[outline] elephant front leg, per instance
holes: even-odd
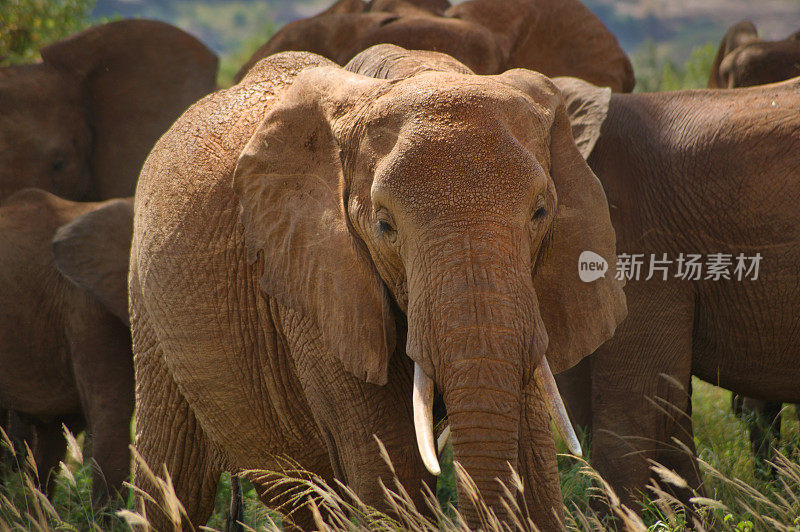
[[[428,512],[421,492],[424,482],[435,491],[435,478],[426,471],[418,454],[411,404],[412,392],[413,364],[407,357],[397,353],[390,360],[388,382],[384,387],[365,383],[344,370],[340,362],[323,348],[318,336],[306,320],[287,320],[284,330],[297,375],[329,454],[332,469],[335,477],[353,490],[364,503],[385,510],[389,510],[380,481],[390,489],[394,489],[394,476],[382,458],[376,438],[383,444],[392,462],[398,479],[410,495],[418,510]]]
[[[744,397],[742,403],[742,412],[746,417],[749,433],[751,450],[756,458],[755,467],[755,475],[763,480],[769,480],[777,477],[777,469],[769,463],[774,459],[774,449],[780,445],[781,429],[781,419],[782,403],[765,401],[748,397]]]
[[[690,393],[693,305],[692,292],[654,286],[646,287],[641,283],[631,283],[626,289],[629,311],[628,317],[618,328],[614,337],[592,355],[593,464],[630,509],[638,509],[638,501],[652,477],[651,460],[662,463],[682,476],[693,489],[700,489],[701,479],[694,455]],[[681,491],[675,494],[688,503],[689,492]],[[689,454],[671,439],[676,438],[689,448]]]
[[[121,494],[123,484],[130,476],[131,419],[134,407],[134,375],[129,331],[117,318],[95,304],[71,317],[69,328],[70,349],[74,376],[92,444],[92,459],[97,467],[93,468],[93,503],[102,505]]]
[[[188,403],[179,390],[164,362],[162,349],[144,318],[140,317],[135,327],[133,340],[136,352],[136,428],[135,447],[151,472],[162,478],[165,469],[169,472],[177,499],[184,505],[190,524],[183,519],[181,525],[176,525],[165,510],[170,507],[164,499],[165,494],[142,464],[137,461],[134,465],[134,486],[153,497],[153,501],[136,493],[136,510],[144,513],[154,530],[193,530],[206,523],[213,509],[214,496],[223,467],[217,453],[212,447]]]
[[[52,498],[55,493],[57,469],[60,462],[64,460],[67,446],[61,420],[57,420],[46,423],[36,423],[33,430],[35,435],[34,440],[31,444],[37,468],[37,472],[40,486],[46,489],[47,496]]]

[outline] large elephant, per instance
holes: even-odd
[[[755,25],[749,21],[741,21],[730,28],[722,40],[712,65],[708,83],[709,88],[732,88],[752,86],[777,82],[800,76],[800,31],[794,33],[785,39],[776,41],[765,41],[759,38]]]
[[[41,188],[66,199],[87,201],[132,196],[142,163],[156,140],[190,104],[215,89],[217,57],[195,38],[165,23],[146,20],[124,20],[93,27],[41,49],[42,63],[0,68],[0,200],[25,187]]]
[[[15,436],[28,442],[34,453],[40,479],[44,485],[51,470],[64,458],[66,443],[62,431],[63,423],[75,434],[85,428],[92,443],[92,455],[98,466],[93,475],[93,500],[103,502],[121,488],[129,473],[130,422],[134,404],[133,365],[127,308],[127,269],[133,220],[132,199],[90,203],[68,201],[38,189],[26,189],[13,195],[0,205],[0,378],[0,404],[22,420],[5,427]]]
[[[800,400],[800,292],[797,281],[800,270],[800,135],[800,91],[800,77],[783,83],[733,90],[708,90],[645,94],[618,95],[573,78],[555,79],[566,100],[576,136],[596,143],[587,160],[606,190],[620,253],[626,253],[627,267],[619,272],[633,277],[634,253],[642,263],[640,277],[628,280],[625,290],[630,313],[613,338],[558,381],[574,420],[592,427],[592,458],[601,475],[630,500],[632,491],[644,489],[650,475],[648,458],[670,466],[697,488],[701,481],[695,463],[670,440],[675,437],[693,451],[690,391],[691,374],[737,392],[769,400],[790,401]],[[698,279],[691,261],[703,268]],[[741,263],[750,271],[737,270]]]
[[[238,85],[205,98],[182,116],[152,150],[139,179],[129,282],[137,390],[136,447],[155,472],[167,466],[178,495],[195,525],[207,519],[220,471],[281,468],[280,454],[325,477],[343,480],[367,503],[386,507],[377,479],[391,477],[373,438],[383,441],[400,479],[418,503],[420,486],[438,472],[430,418],[434,386],[442,395],[450,420],[455,454],[497,512],[502,491],[494,479],[510,480],[509,464],[522,472],[533,517],[543,530],[558,529],[562,510],[553,443],[545,402],[563,412],[557,393],[544,393],[535,383],[554,389],[551,371],[564,370],[607,339],[626,312],[620,283],[611,277],[584,284],[577,279],[578,254],[590,248],[614,263],[614,236],[603,191],[575,146],[559,92],[543,75],[519,69],[496,76],[477,76],[447,57],[419,67],[430,55],[396,57],[417,65],[394,67],[395,60],[368,58],[354,64],[407,76],[384,81],[344,70],[319,55],[288,51],[260,61]],[[137,486],[153,490],[140,467],[134,476]],[[164,516],[148,506],[147,517],[159,524]],[[461,508],[474,525],[477,515],[464,503]]]
[[[239,81],[258,60],[281,51],[308,51],[317,53],[343,65],[358,53],[375,44],[388,43],[411,49],[430,50],[449,54],[479,74],[498,74],[512,68],[528,68],[550,76],[576,76],[597,84],[611,87],[616,91],[631,92],[635,82],[631,63],[614,36],[592,12],[578,0],[469,0],[451,7],[447,1],[395,0],[377,0],[367,3],[357,0],[341,0],[319,15],[288,24],[263,45],[240,70],[235,79]]]

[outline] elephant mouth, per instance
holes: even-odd
[[[433,428],[434,424],[433,408],[434,400],[434,382],[422,369],[419,365],[415,363],[412,395],[413,415],[418,450],[423,463],[428,471],[437,477],[441,472],[438,456],[450,435],[450,428],[448,424],[436,442]],[[582,448],[568,416],[567,412],[546,358],[542,357],[541,362],[534,372],[534,378],[537,388],[544,399],[552,420],[571,453],[577,456],[582,456]]]

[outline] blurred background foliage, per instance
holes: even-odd
[[[92,17],[92,11],[95,7],[96,0],[0,0],[0,66],[30,63],[39,59],[39,49],[47,44],[60,40],[97,22],[97,17]]]
[[[637,82],[635,92],[653,92],[703,88],[707,86],[710,71],[717,49],[717,44],[710,42],[693,48],[685,62],[680,63],[670,58],[664,51],[659,49],[654,41],[650,40],[643,44],[635,54],[631,57]]]

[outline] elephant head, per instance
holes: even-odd
[[[735,88],[779,82],[800,75],[800,30],[781,41],[765,41],[759,38],[755,25],[749,21],[741,21],[731,27],[723,38],[711,68],[708,84],[709,88]]]
[[[618,91],[631,92],[635,82],[630,62],[614,36],[592,12],[578,0],[470,0],[448,8],[445,2],[414,0],[374,0],[368,4],[355,0],[342,0],[326,11],[314,17],[294,22],[283,28],[253,55],[235,77],[238,82],[259,59],[277,52],[291,50],[313,51],[342,64],[372,45],[388,43],[411,49],[430,50],[449,54],[479,74],[496,74],[512,68],[526,68],[539,71],[549,76],[569,75],[576,76]]]
[[[414,407],[417,438],[424,461],[432,473],[438,473],[430,423],[434,385],[443,396],[450,420],[455,454],[491,504],[498,508],[501,490],[494,479],[510,480],[509,464],[523,470],[530,495],[560,509],[554,452],[541,391],[533,409],[525,397],[537,371],[547,388],[548,363],[556,372],[570,367],[608,338],[626,312],[620,284],[611,276],[586,284],[579,280],[577,266],[580,252],[591,249],[615,264],[615,238],[604,193],[573,141],[561,94],[545,76],[521,69],[494,76],[475,76],[447,59],[419,68],[431,55],[399,54],[397,47],[377,47],[377,53],[391,56],[353,61],[369,72],[401,72],[405,76],[383,81],[329,66],[305,69],[278,99],[239,157],[233,178],[250,258],[263,254],[262,288],[284,305],[298,310],[316,324],[326,345],[353,375],[380,386],[388,381],[389,356],[409,356],[415,364]],[[536,450],[541,460],[522,460],[524,447],[546,433],[550,447]],[[550,505],[540,514],[542,522],[553,524]]]
[[[165,23],[145,20],[124,20],[91,28],[41,49],[42,63],[0,68],[0,200],[23,187],[38,187],[71,200],[93,200],[132,195],[142,163],[157,139],[190,104],[214,89],[217,61],[213,53],[193,37]]]

